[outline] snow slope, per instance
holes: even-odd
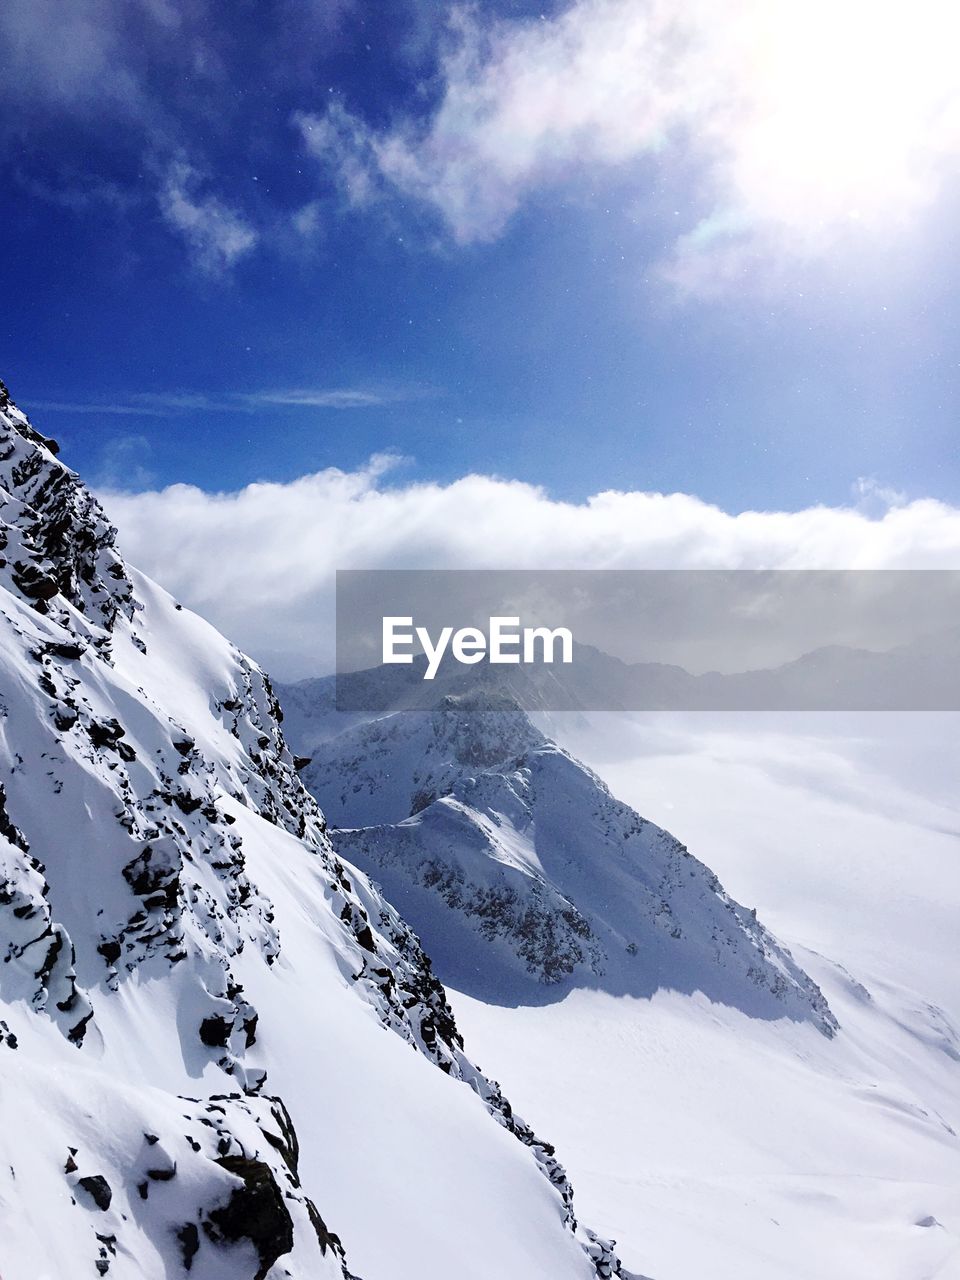
[[[575,1222],[570,1184],[555,1158],[466,1057],[443,991],[415,937],[375,887],[335,857],[316,804],[303,789],[281,732],[279,708],[264,673],[201,620],[123,563],[98,504],[10,401],[0,383],[0,1209],[0,1272],[5,1280],[76,1280],[100,1274],[123,1280],[268,1280],[346,1277],[349,1272],[366,1280],[529,1280],[531,1275],[576,1280],[621,1273],[613,1249]]]

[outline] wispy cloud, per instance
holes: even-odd
[[[98,488],[113,489],[143,490],[156,483],[156,477],[149,465],[153,449],[150,440],[141,433],[116,437],[106,442],[101,451],[99,465],[94,471],[94,483]]]
[[[154,110],[144,86],[145,40],[125,42],[124,10],[134,24],[146,16],[149,21],[137,33],[143,38],[153,23],[149,5],[130,4],[120,0],[76,0],[67,6],[56,0],[5,0],[0,7],[0,40],[4,49],[0,80],[11,102],[27,103],[35,117],[31,124],[41,124],[48,115],[66,108],[85,117],[109,119],[112,127],[135,122],[148,127]],[[0,130],[2,134],[14,128],[14,114],[8,108]]]
[[[205,0],[187,6],[163,0],[72,0],[67,6],[55,0],[5,0],[0,6],[0,90],[9,108],[0,120],[0,149],[12,141],[11,154],[23,154],[14,177],[31,194],[78,212],[99,211],[119,216],[154,198],[165,223],[187,246],[191,261],[205,275],[223,274],[257,245],[261,235],[248,219],[213,190],[200,165],[197,122],[213,114],[225,117],[232,106],[225,91],[218,47],[223,42],[214,5]],[[56,143],[58,133],[79,130],[85,143],[66,162]],[[125,164],[111,166],[110,176],[95,173],[102,147]]]
[[[270,407],[345,410],[382,407],[402,402],[432,398],[439,393],[436,388],[418,385],[403,387],[371,388],[307,388],[269,389],[252,392],[213,393],[182,391],[166,393],[135,393],[127,397],[101,401],[80,401],[32,400],[29,408],[46,412],[141,417],[167,417],[199,412],[254,413]]]
[[[390,193],[432,206],[458,244],[493,240],[532,192],[559,181],[595,182],[605,169],[633,174],[640,201],[658,180],[649,164],[659,158],[697,167],[700,190],[684,210],[669,272],[682,287],[699,287],[705,261],[718,263],[721,275],[736,279],[757,246],[802,254],[819,253],[843,236],[888,231],[931,202],[954,167],[960,147],[960,86],[951,52],[960,36],[960,17],[952,0],[844,0],[738,0],[734,5],[668,0],[576,0],[553,18],[482,21],[478,10],[454,10],[449,46],[440,68],[438,105],[427,118],[411,116],[384,130],[371,129],[339,103],[293,119],[309,152],[336,176],[349,203],[361,206]]]
[[[905,506],[909,501],[906,493],[882,482],[875,476],[862,476],[857,478],[851,487],[851,493],[858,509],[868,515],[881,513],[899,507]]]
[[[425,389],[408,389],[401,391],[387,392],[356,389],[341,389],[321,390],[301,389],[284,391],[260,392],[245,398],[251,406],[274,405],[343,409],[379,406],[406,399],[421,398],[427,393]]]
[[[169,166],[158,196],[161,211],[167,223],[185,239],[196,265],[207,274],[216,275],[226,272],[255,247],[259,238],[258,232],[235,210],[230,208],[214,195],[201,192],[202,179],[193,167],[182,161],[176,161]]]
[[[72,402],[40,399],[29,401],[31,411],[39,410],[45,412],[77,414],[157,417],[168,416],[169,410],[147,405],[139,405],[133,402]]]
[[[381,179],[378,137],[359,118],[352,114],[339,102],[334,102],[320,115],[302,112],[294,113],[293,123],[298,128],[309,151],[315,159],[329,168],[349,202],[356,206],[365,205],[376,197]]]
[[[642,206],[673,183],[683,188],[664,239],[664,272],[683,290],[738,282],[759,255],[809,255],[911,223],[952,177],[960,147],[960,85],[954,67],[960,20],[955,0],[643,0],[567,0],[548,17],[498,18],[484,5],[454,6],[436,67],[432,63],[408,113],[376,128],[325,91],[321,110],[304,97],[293,120],[303,145],[355,209],[390,200],[431,210],[459,245],[494,240],[530,198],[559,182],[594,191],[611,176]],[[151,202],[203,275],[224,275],[261,249],[304,254],[316,251],[332,201],[298,189],[295,208],[247,182],[237,186],[204,155],[205,141],[234,135],[248,145],[289,147],[260,116],[252,132],[242,113],[252,70],[277,102],[318,83],[317,66],[356,0],[281,0],[258,32],[256,64],[215,0],[4,0],[0,5],[0,89],[10,107],[0,120],[0,141],[19,157],[20,181],[41,197],[79,210],[99,208],[118,217]],[[447,6],[416,3],[417,24],[430,50]],[[83,136],[67,163],[51,143],[66,124]],[[95,175],[98,146],[124,162]]]

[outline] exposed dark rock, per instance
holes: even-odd
[[[120,613],[131,619],[138,606],[130,579],[114,545],[115,534],[98,503],[73,472],[56,460],[57,443],[38,432],[6,398],[0,404],[4,417],[3,460],[6,464],[5,487],[21,505],[17,525],[21,557],[13,561],[11,583],[40,613],[50,613],[51,602],[58,594],[109,633]]]
[[[102,955],[106,962],[111,965],[115,963],[120,957],[122,949],[120,943],[114,940],[106,940],[99,944],[97,949],[100,955]]]
[[[232,1022],[220,1015],[210,1015],[201,1022],[199,1033],[202,1043],[208,1047],[226,1047],[233,1026]]]
[[[177,1231],[176,1236],[180,1246],[182,1263],[185,1270],[189,1272],[192,1268],[194,1258],[199,1250],[200,1245],[199,1232],[196,1223],[186,1223]]]
[[[356,939],[360,946],[365,950],[372,953],[376,953],[376,947],[373,935],[369,925],[363,925],[355,934]]]
[[[75,1044],[78,1048],[81,1046],[85,1037],[89,1024],[93,1017],[93,1011],[91,1008],[80,1020],[68,1029],[67,1036],[71,1043]]]
[[[328,1248],[332,1248],[342,1259],[343,1255],[343,1247],[340,1238],[328,1229],[312,1200],[308,1198],[306,1202],[311,1222],[321,1248],[321,1252],[325,1255]]]
[[[97,1234],[96,1238],[100,1246],[99,1251],[99,1256],[95,1263],[96,1269],[101,1276],[106,1275],[110,1269],[111,1259],[116,1256],[116,1236]]]
[[[87,732],[96,747],[106,749],[115,749],[120,739],[125,736],[125,729],[114,719],[103,721],[92,720],[87,726]]]
[[[152,847],[147,845],[141,853],[123,868],[122,874],[133,892],[140,897],[145,898],[159,896],[159,903],[149,902],[149,906],[163,904],[171,907],[176,903],[178,894],[177,868]]]
[[[299,1180],[299,1158],[300,1152],[299,1143],[293,1123],[286,1106],[280,1098],[273,1098],[271,1102],[271,1114],[279,1130],[279,1134],[275,1134],[268,1128],[263,1128],[264,1137],[280,1154],[294,1179]]]
[[[4,836],[8,841],[23,852],[28,852],[29,846],[23,834],[14,824],[9,817],[6,806],[7,800],[5,789],[2,783],[0,783],[0,835]]]
[[[38,568],[35,564],[17,562],[13,567],[13,581],[24,597],[32,601],[45,602],[56,596],[60,592],[56,579]]]
[[[54,722],[58,730],[62,732],[68,730],[74,726],[79,718],[79,712],[74,708],[63,705],[58,705],[54,712]]]
[[[88,1175],[79,1179],[77,1185],[85,1190],[100,1210],[105,1211],[109,1208],[112,1201],[112,1190],[103,1175]]]
[[[189,815],[200,809],[204,802],[202,797],[194,796],[184,792],[175,792],[165,797],[177,806],[183,814]]]
[[[238,1156],[225,1156],[216,1161],[243,1183],[233,1191],[226,1205],[211,1211],[203,1224],[205,1232],[214,1243],[250,1240],[256,1251],[261,1265],[253,1280],[263,1280],[275,1262],[294,1247],[293,1223],[279,1186],[269,1166],[263,1162]]]
[[[69,660],[78,659],[86,652],[85,646],[78,643],[48,641],[44,643],[44,651],[48,654]]]

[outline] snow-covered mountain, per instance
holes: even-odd
[[[377,888],[338,858],[281,734],[279,707],[265,674],[213,629],[123,562],[102,509],[0,386],[0,1272],[5,1280],[76,1280],[100,1274],[120,1280],[297,1280],[362,1276],[367,1280],[586,1280],[623,1273],[612,1247],[575,1222],[570,1183],[554,1155],[467,1057],[443,990],[415,936]]]
[[[301,775],[325,809],[339,851],[378,882],[417,931],[445,982],[493,1003],[527,1003],[560,998],[574,986],[600,987],[615,994],[649,996],[659,989],[696,992],[759,1017],[810,1020],[829,1036],[837,1025],[818,988],[755,917],[726,894],[716,877],[675,838],[615,799],[599,778],[536,728],[512,697],[482,687],[474,694],[442,696],[434,707],[406,709],[350,728],[314,747]],[[289,704],[301,707],[293,731],[305,720],[296,689]]]

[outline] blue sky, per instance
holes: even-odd
[[[70,462],[103,486],[139,489],[183,482],[228,491],[257,480],[284,481],[334,465],[351,471],[384,450],[408,458],[391,476],[447,482],[474,470],[543,485],[556,497],[575,501],[607,488],[690,492],[732,511],[846,504],[863,491],[960,501],[955,439],[958,402],[957,95],[948,54],[958,21],[940,0],[882,5],[738,1],[718,20],[709,4],[587,0],[556,6],[490,2],[471,10],[431,3],[294,0],[226,5],[202,0],[72,0],[7,0],[0,13],[0,152],[5,301],[0,328],[0,372],[23,407],[64,444]]]

